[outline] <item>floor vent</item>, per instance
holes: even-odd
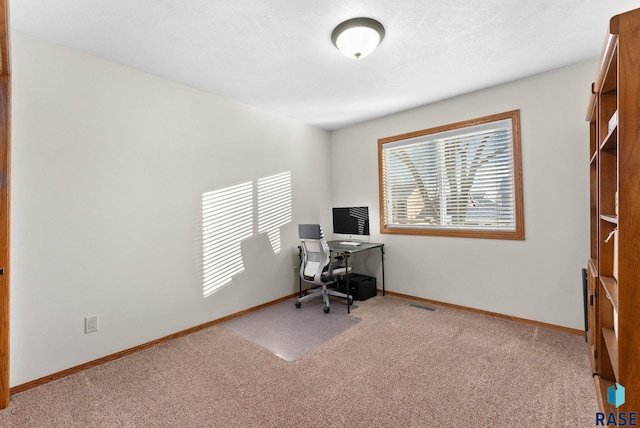
[[[410,303],[409,306],[431,311],[435,311],[436,308],[419,304],[414,303]]]

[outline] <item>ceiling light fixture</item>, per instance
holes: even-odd
[[[347,20],[338,25],[332,33],[331,38],[333,43],[342,54],[348,57],[357,59],[362,58],[372,53],[379,44],[384,39],[385,31],[383,25],[379,22],[373,19],[360,17]]]

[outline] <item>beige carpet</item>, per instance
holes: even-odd
[[[219,325],[13,396],[10,407],[0,412],[0,427],[420,427],[591,427],[597,407],[584,337],[446,308],[429,311],[411,306],[409,301],[389,296],[379,296],[363,302],[351,313],[362,320],[294,361],[286,361]]]

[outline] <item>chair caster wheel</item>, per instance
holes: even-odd
[[[295,305],[295,307],[299,309],[301,306],[301,302],[296,302]]]
[[[330,307],[326,306],[323,309],[324,313],[329,313],[330,311]]]

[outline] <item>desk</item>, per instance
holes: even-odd
[[[343,257],[345,261],[345,265],[348,273],[349,257],[354,254],[379,248],[381,252],[382,287],[382,295],[385,296],[384,271],[384,243],[362,243],[356,246],[350,245],[340,245],[340,241],[336,240],[327,242],[331,253],[338,257]],[[302,280],[299,276],[299,297],[302,297]],[[348,295],[349,286],[348,283],[348,274],[345,277],[345,286]],[[301,246],[298,246],[298,254],[301,261],[302,259],[302,250]],[[348,314],[350,311],[351,299],[347,299],[347,304]]]
[[[364,242],[357,246],[351,245],[340,245],[340,241],[336,240],[327,242],[330,250],[334,255],[344,257],[345,263],[345,268],[346,266],[348,271],[349,264],[349,257],[354,254],[379,248],[381,252],[382,287],[382,295],[385,296],[384,273],[384,243],[366,243]],[[348,274],[345,278],[345,283],[347,294],[349,290],[348,279]],[[350,299],[347,299],[347,303],[348,313],[350,313]]]

